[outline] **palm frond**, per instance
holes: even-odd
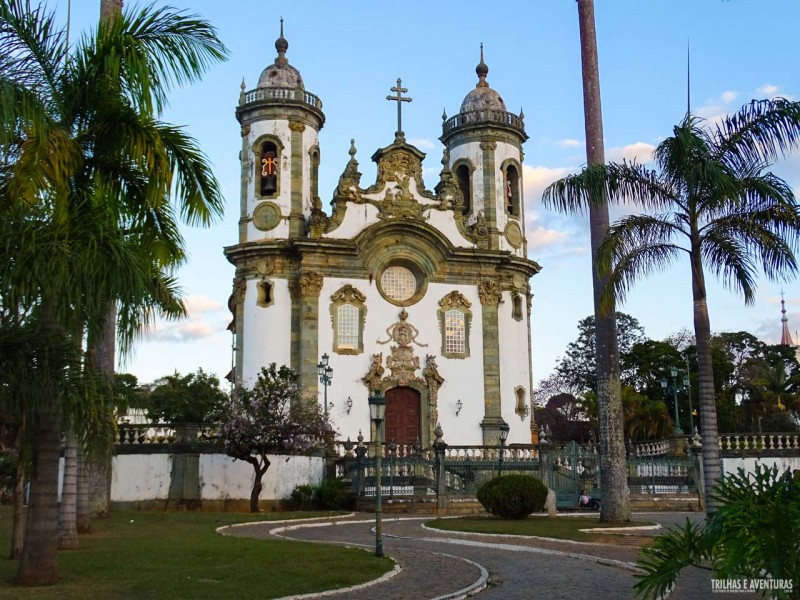
[[[703,261],[707,263],[712,272],[720,278],[726,288],[736,290],[742,294],[747,305],[752,304],[755,299],[756,275],[756,268],[752,257],[748,250],[746,242],[738,233],[735,227],[724,227],[717,223],[705,231],[701,241],[701,253]]]
[[[770,164],[800,146],[800,103],[782,98],[776,98],[771,100],[754,100],[744,106],[735,114],[726,118],[714,130],[715,145],[714,154],[716,160],[726,164],[737,170],[745,168],[751,163]]]

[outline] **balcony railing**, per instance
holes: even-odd
[[[482,109],[484,110],[471,111],[460,113],[446,120],[443,125],[443,133],[446,134],[465,125],[476,124],[492,124],[507,125],[519,130],[524,131],[524,119],[512,113],[505,111],[493,109]]]
[[[259,88],[244,92],[240,98],[240,105],[247,104],[258,101],[279,101],[303,104],[309,106],[318,110],[322,110],[322,102],[319,97],[302,89],[294,88],[271,87],[269,88]]]

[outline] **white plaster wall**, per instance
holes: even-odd
[[[258,280],[248,280],[243,313],[244,338],[241,342],[244,346],[244,355],[241,375],[244,383],[248,385],[254,382],[262,366],[266,366],[273,362],[279,365],[290,365],[291,337],[291,300],[287,280],[266,276],[273,284],[274,303],[266,308],[256,305]]]
[[[111,492],[111,500],[117,502],[130,502],[152,500],[167,500],[170,482],[171,458],[170,454],[131,454],[115,456],[112,463],[113,473]],[[249,463],[238,461],[224,454],[201,454],[199,464],[201,495],[202,500],[249,499],[254,475],[253,468]],[[263,489],[260,498],[266,500],[287,498],[297,484],[317,484],[322,481],[324,466],[322,457],[287,456],[269,455],[271,464],[262,481]]]
[[[379,222],[378,215],[378,210],[375,206],[368,204],[359,204],[348,202],[344,218],[341,224],[334,230],[323,237],[335,239],[351,239],[366,228],[374,224]]]
[[[439,210],[432,210],[427,213],[428,223],[442,233],[455,247],[463,247],[476,248],[475,244],[464,237],[458,229],[455,223],[454,214],[452,210],[443,211]]]
[[[515,393],[515,388],[521,386],[525,388],[526,403],[530,401],[530,357],[528,349],[528,333],[525,312],[521,321],[515,320],[512,315],[513,307],[511,292],[503,292],[503,301],[498,308],[498,321],[500,356],[500,383],[502,416],[510,427],[508,443],[531,443],[530,426],[530,415],[523,420],[515,411],[517,399]],[[527,310],[523,300],[523,311]]]
[[[236,460],[224,454],[201,454],[200,459],[200,473],[201,499],[206,500],[248,499],[253,485],[254,469],[249,463]],[[262,480],[263,489],[260,498],[266,500],[287,498],[295,486],[302,484],[318,484],[323,480],[324,462],[321,457],[289,456],[269,455],[270,465]]]
[[[482,444],[482,432],[479,425],[484,416],[481,306],[475,286],[458,286],[430,283],[423,299],[406,309],[409,315],[407,321],[420,331],[416,341],[427,346],[413,345],[415,356],[420,358],[420,368],[416,373],[420,378],[427,354],[435,354],[439,372],[445,381],[439,392],[439,419],[445,433],[445,440],[451,444]],[[401,308],[387,302],[382,298],[374,282],[340,278],[325,278],[321,295],[319,334],[319,353],[329,353],[330,364],[334,369],[334,380],[328,389],[329,411],[340,438],[356,440],[360,429],[368,440],[370,428],[367,389],[362,380],[371,367],[373,353],[383,353],[383,366],[391,351],[390,344],[378,344],[388,339],[387,328],[398,321]],[[330,296],[345,283],[350,283],[365,295],[367,311],[364,333],[364,353],[353,356],[336,354],[332,348],[333,336],[330,314]],[[470,357],[465,359],[451,359],[442,357],[441,336],[437,314],[439,300],[453,290],[459,290],[471,303],[472,318],[469,335]],[[353,402],[352,410],[347,415],[346,402],[349,395]],[[461,398],[463,405],[461,413],[456,417],[456,403]],[[323,402],[323,387],[319,385],[319,402]],[[391,375],[388,367],[384,376]]]
[[[518,148],[510,144],[498,142],[495,154],[495,164],[496,168],[495,179],[497,206],[497,228],[503,234],[509,221],[513,220],[518,223],[525,239],[523,180],[519,180],[521,219],[513,219],[508,216],[505,210],[505,193],[504,178],[500,166],[508,159],[513,159],[518,161],[520,165],[520,179],[522,176],[520,152]],[[501,235],[499,243],[500,249],[508,251],[517,256],[524,257],[524,246],[515,249],[512,245],[508,243],[505,237]]]
[[[128,454],[113,456],[112,468],[111,500],[119,502],[124,501],[140,501],[167,498],[170,484],[171,458],[169,454]]]
[[[770,468],[776,464],[780,472],[784,472],[787,468],[794,470],[800,469],[800,457],[760,457],[756,458],[744,457],[722,457],[722,470],[724,475],[733,474],[737,473],[739,468],[743,468],[747,473],[754,473],[756,464],[760,464]]]

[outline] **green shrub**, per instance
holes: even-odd
[[[323,482],[316,490],[320,510],[342,510],[348,508],[349,504],[349,491],[347,486],[343,481],[334,479]]]
[[[317,486],[306,484],[295,486],[288,499],[287,504],[290,510],[342,510],[347,508],[349,504],[349,495],[347,485],[340,480],[328,480]]]
[[[793,582],[792,589],[777,589],[772,591],[772,599],[800,599],[800,470],[792,471],[755,464],[755,473],[749,474],[740,468],[736,474],[728,474],[716,484],[712,494],[717,506],[704,524],[693,524],[687,519],[683,527],[674,527],[654,539],[652,546],[643,550],[637,564],[644,571],[635,587],[637,596],[649,599],[660,598],[673,587],[680,572],[688,565],[711,568],[716,579],[769,579]]]
[[[547,487],[539,480],[531,476],[511,474],[492,479],[481,486],[477,493],[477,499],[490,514],[510,519],[523,519],[532,513],[543,510],[547,495]]]

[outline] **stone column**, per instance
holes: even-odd
[[[484,418],[481,423],[484,445],[499,445],[499,426],[504,423],[501,412],[500,367],[500,357],[498,323],[498,308],[502,300],[502,292],[497,281],[493,279],[484,279],[479,283],[478,291],[482,308],[483,360],[484,397],[485,409]]]
[[[290,199],[291,205],[289,219],[289,238],[303,237],[305,233],[305,221],[302,208],[303,194],[303,162],[304,158],[303,147],[303,133],[306,125],[297,121],[289,121],[289,127],[291,134],[291,174]]]
[[[497,145],[495,141],[485,141],[480,143],[480,148],[482,151],[482,164],[484,195],[484,214],[486,221],[489,234],[489,249],[494,250],[499,249],[499,236],[497,218],[496,168],[495,159],[495,152]]]
[[[300,376],[299,381],[302,397],[309,400],[317,401],[319,391],[317,366],[319,358],[318,345],[319,305],[319,298],[323,282],[323,276],[315,271],[302,270],[298,279],[296,294],[298,298],[299,328],[297,348],[298,352],[296,369]],[[293,336],[296,335],[293,329]]]
[[[248,212],[247,207],[248,189],[250,185],[254,180],[254,169],[252,152],[250,146],[249,134],[251,129],[249,124],[241,127],[242,145],[240,153],[240,161],[241,173],[240,177],[241,185],[239,231],[239,244],[247,242],[247,238]]]

